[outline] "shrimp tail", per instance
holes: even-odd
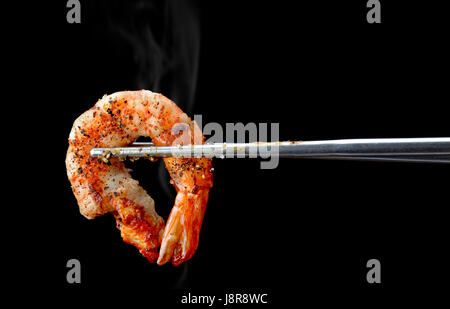
[[[158,259],[158,265],[162,265],[168,262],[172,259],[172,264],[178,266],[183,262],[189,260],[194,254],[198,246],[201,227],[209,194],[209,190],[199,190],[196,194],[180,191],[178,192],[175,203],[166,225]]]

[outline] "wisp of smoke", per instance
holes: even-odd
[[[192,111],[197,83],[200,45],[200,30],[199,13],[195,1],[179,1],[175,0],[157,1],[140,1],[128,1],[126,12],[121,12],[120,17],[112,19],[110,17],[111,29],[118,35],[132,48],[133,56],[137,71],[135,84],[137,89],[148,89],[156,92],[160,92],[174,101],[188,114]]]

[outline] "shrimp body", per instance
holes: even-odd
[[[133,245],[151,262],[156,262],[161,265],[171,260],[175,266],[192,257],[198,245],[199,234],[208,198],[209,190],[212,185],[211,160],[204,158],[164,158],[165,163],[177,192],[177,196],[166,226],[163,219],[156,213],[153,199],[147,193],[131,175],[123,162],[116,158],[98,159],[90,157],[90,149],[98,147],[123,147],[132,143],[140,136],[150,137],[153,143],[159,146],[184,145],[204,142],[204,138],[198,126],[173,102],[162,95],[145,90],[118,92],[102,98],[89,110],[76,119],[69,136],[69,146],[66,158],[67,174],[82,215],[91,219],[109,212],[114,215],[124,241]]]

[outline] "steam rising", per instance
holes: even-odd
[[[137,72],[135,84],[137,89],[148,89],[155,92],[160,92],[174,101],[186,112],[190,113],[193,107],[197,80],[200,44],[200,28],[198,12],[194,1],[178,1],[174,0],[158,1],[141,1],[130,2],[129,11],[121,24],[111,24],[116,29],[118,34],[132,47],[134,61],[136,65]]]

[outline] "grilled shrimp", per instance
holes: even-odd
[[[115,216],[118,228],[124,241],[137,247],[148,260],[162,265],[171,260],[175,266],[191,258],[197,249],[201,227],[210,189],[212,185],[211,160],[204,158],[164,158],[165,164],[177,193],[174,206],[165,225],[163,220],[155,211],[154,201],[131,175],[123,162],[116,158],[95,159],[90,157],[90,149],[98,147],[123,147],[132,143],[140,136],[150,137],[153,143],[159,146],[180,145],[204,143],[204,138],[200,129],[176,104],[162,95],[145,90],[118,92],[102,98],[89,110],[76,119],[69,136],[69,146],[66,158],[67,174],[82,215],[89,219],[111,212]]]

